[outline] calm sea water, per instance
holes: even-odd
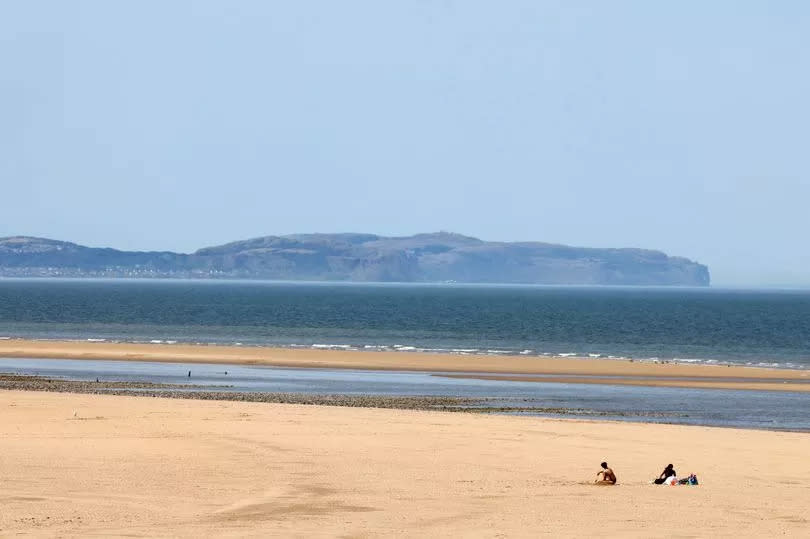
[[[86,381],[95,379],[202,385],[213,391],[306,393],[313,394],[438,395],[487,399],[475,407],[521,407],[521,415],[557,415],[548,412],[548,408],[565,408],[571,411],[565,417],[765,429],[810,431],[810,393],[798,392],[719,390],[610,385],[589,385],[562,383],[542,383],[446,378],[433,373],[315,369],[296,369],[231,365],[69,360],[9,359],[0,357],[0,371]],[[186,377],[190,370],[193,378]]]
[[[0,336],[45,339],[100,339],[130,341],[164,341],[370,349],[426,350],[462,353],[575,355],[754,364],[810,368],[810,291],[750,291],[740,290],[438,285],[350,284],[308,284],[204,281],[52,280],[0,280]]]

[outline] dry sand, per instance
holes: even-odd
[[[388,410],[0,391],[0,535],[69,536],[437,537],[573,536],[688,537],[727,536],[810,536],[807,506],[810,495],[810,434],[678,426],[596,422]],[[671,461],[681,474],[698,473],[701,486],[662,487],[646,483]],[[619,485],[599,488],[590,484],[602,459],[607,459],[619,477]]]
[[[652,377],[648,380],[635,380],[633,384],[690,387],[810,391],[810,371],[732,366],[716,366],[612,360],[502,356],[433,354],[425,353],[347,351],[225,346],[40,341],[11,339],[0,341],[0,357],[123,360],[260,365],[305,368],[337,368],[469,373],[587,376],[591,379],[577,379],[581,383],[617,383],[603,377],[610,376]],[[545,378],[537,381],[570,383],[570,379]]]

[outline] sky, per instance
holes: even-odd
[[[302,232],[368,232],[391,236],[445,230],[497,241],[535,240],[581,246],[653,248],[708,264],[718,286],[810,286],[810,150],[810,3],[801,1],[610,1],[473,0],[213,1],[34,1],[0,3],[0,236],[31,235],[123,249],[190,251],[239,239]]]

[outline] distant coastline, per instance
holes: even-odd
[[[629,248],[584,248],[538,242],[490,242],[454,233],[440,232],[403,237],[386,237],[369,234],[303,234],[263,237],[200,249],[193,253],[123,251],[109,248],[94,248],[57,240],[20,236],[0,238],[0,277],[104,278],[237,279],[289,281],[441,283],[656,286],[709,286],[711,281],[708,267],[683,257],[671,256],[659,251]]]

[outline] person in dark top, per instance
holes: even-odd
[[[597,478],[595,482],[598,484],[615,484],[617,480],[615,474],[611,468],[609,468],[606,462],[602,462],[600,465],[602,469],[597,474]]]
[[[654,484],[663,484],[665,480],[669,477],[673,476],[677,476],[676,472],[672,464],[668,464],[658,478],[654,480]]]

